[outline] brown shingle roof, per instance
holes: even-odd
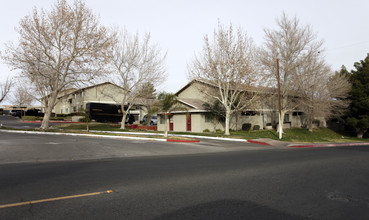
[[[201,100],[197,99],[187,98],[178,98],[178,101],[183,104],[192,108],[196,110],[207,110],[204,107],[205,102]]]

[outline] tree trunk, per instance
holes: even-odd
[[[283,130],[283,126],[285,115],[285,114],[287,111],[285,110],[281,110],[281,114],[280,114],[278,127],[277,131],[279,134],[279,139],[282,139]]]
[[[165,122],[164,129],[164,137],[167,138],[168,136],[168,117],[167,113],[165,113],[164,118]]]
[[[46,111],[43,118],[40,128],[41,130],[45,130],[49,128],[49,121],[51,116],[52,110],[54,106],[56,99],[57,95],[57,91],[53,91],[51,94],[50,99],[48,101],[48,105],[46,109]]]
[[[49,128],[49,122],[51,114],[52,109],[51,106],[48,106],[46,109],[46,111],[43,118],[40,128],[41,130],[45,130]]]
[[[230,135],[230,130],[229,132],[230,128],[230,117],[231,113],[230,112],[230,108],[228,107],[226,107],[225,122],[225,135]]]
[[[234,113],[236,114],[236,125],[235,130],[238,131],[238,112]]]
[[[121,125],[120,129],[125,129],[125,123],[127,115],[127,112],[125,111],[123,111],[123,117],[122,118]]]
[[[308,131],[311,132],[313,131],[313,119],[309,117],[308,121],[308,125],[307,128],[308,126]]]
[[[308,131],[311,132],[313,131],[313,126],[314,116],[314,112],[312,108],[310,108],[310,112],[307,113],[309,113],[308,120]]]

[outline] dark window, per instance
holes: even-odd
[[[303,112],[293,112],[292,115],[295,116],[299,116],[303,115]]]
[[[240,115],[253,116],[260,114],[256,111],[244,111],[240,113],[242,114]]]

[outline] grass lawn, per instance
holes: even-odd
[[[128,129],[122,130],[119,126],[115,126],[112,124],[100,123],[93,122],[89,123],[89,128],[90,130],[109,131],[128,131]],[[73,123],[69,124],[68,123],[64,124],[61,124],[53,125],[54,128],[62,129],[75,130],[86,130],[86,123]]]
[[[320,143],[335,142],[351,142],[364,141],[368,141],[368,139],[360,139],[353,136],[347,135],[343,135],[335,132],[327,128],[323,128],[315,129],[310,133],[307,129],[299,128],[292,128],[290,129],[285,129],[281,141],[292,142]],[[238,135],[243,136],[247,139],[260,138],[268,138],[276,140],[280,140],[278,134],[275,130],[262,130],[258,131],[253,131],[249,132],[247,131],[243,131],[231,132],[232,135]]]

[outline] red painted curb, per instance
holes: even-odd
[[[296,148],[304,148],[321,147],[332,147],[349,146],[369,146],[369,143],[342,143],[338,144],[324,144],[308,145],[292,145],[287,147]]]
[[[247,140],[247,142],[257,144],[269,146],[272,146],[270,144],[263,142],[255,141],[251,140]]]
[[[181,140],[167,139],[167,142],[181,142],[190,143],[201,142],[198,140]]]

